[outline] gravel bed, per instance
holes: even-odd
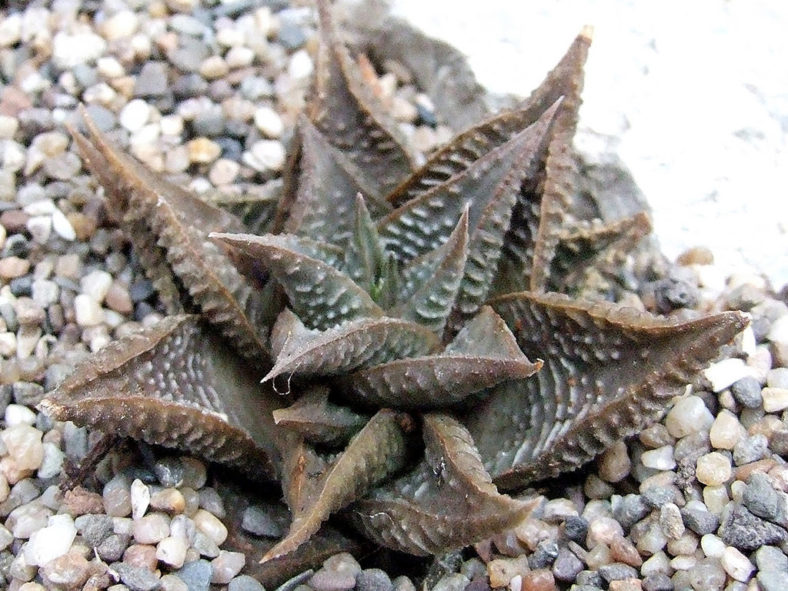
[[[264,587],[246,573],[245,555],[228,549],[227,502],[221,491],[222,471],[193,458],[164,455],[140,457],[123,449],[113,450],[83,484],[63,493],[58,485],[101,437],[68,423],[54,423],[34,409],[40,398],[66,376],[75,362],[125,333],[161,319],[162,312],[121,231],[108,218],[94,180],[87,175],[65,128],[81,102],[104,131],[150,167],[205,195],[254,193],[274,200],[279,194],[287,144],[314,68],[315,24],[310,8],[279,1],[199,3],[194,0],[98,0],[90,2],[59,0],[48,5],[16,3],[0,14],[0,469],[0,585],[12,591],[51,589],[207,590],[254,591]],[[345,552],[286,583],[282,591],[409,591],[413,589],[547,591],[554,589],[630,591],[783,589],[788,567],[788,305],[756,274],[727,277],[707,250],[697,249],[682,254],[669,277],[642,290],[643,302],[660,309],[686,304],[706,312],[736,308],[752,314],[752,324],[659,422],[631,440],[619,442],[590,467],[545,491],[542,506],[518,527],[463,552],[435,559],[424,578],[413,576],[411,564],[391,565],[386,573]],[[399,122],[415,153],[427,152],[452,135],[400,64],[390,63],[374,79],[376,90]],[[281,535],[286,513],[278,505],[259,503],[245,509],[242,526],[249,535],[272,539]]]

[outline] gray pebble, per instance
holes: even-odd
[[[451,573],[441,577],[431,591],[463,591],[470,582],[467,577],[459,573]]]
[[[178,47],[167,52],[167,58],[174,66],[183,72],[195,72],[199,71],[201,63],[209,54],[209,50],[204,43],[197,39],[186,36],[180,38],[180,43]]]
[[[642,585],[643,591],[674,591],[674,584],[670,577],[662,573],[657,573],[643,578]]]
[[[261,506],[255,505],[246,508],[243,514],[241,527],[246,531],[255,535],[272,538],[280,538],[283,534],[283,528],[271,517],[270,512]]]
[[[776,521],[780,514],[782,505],[778,493],[774,489],[771,484],[768,477],[762,473],[755,472],[750,477],[742,497],[742,504],[752,513],[769,521]]]
[[[124,563],[116,563],[111,566],[118,574],[122,582],[132,591],[153,591],[160,588],[160,581],[159,577],[149,570],[143,567],[139,567]]]
[[[735,445],[733,452],[733,460],[736,465],[744,465],[762,459],[768,452],[768,440],[765,435],[759,433],[744,438]]]
[[[86,110],[91,119],[102,132],[106,132],[117,126],[117,117],[112,111],[98,104],[93,103],[86,106]]]
[[[205,112],[198,114],[192,122],[192,129],[195,135],[210,137],[222,135],[225,129],[225,118],[221,108],[217,106]]]
[[[582,545],[585,541],[588,531],[588,527],[589,525],[587,520],[578,516],[569,516],[564,523],[565,532],[568,538]]]
[[[226,514],[222,499],[214,488],[210,487],[206,487],[199,490],[199,506],[222,520]]]
[[[561,548],[553,564],[552,569],[553,575],[557,580],[570,582],[575,580],[577,576],[583,569],[583,564],[577,556],[567,548]]]
[[[416,587],[409,577],[403,575],[396,577],[393,581],[394,591],[416,591]]]
[[[205,560],[197,560],[186,564],[179,570],[174,572],[188,587],[189,591],[209,591],[212,572],[211,564]]]
[[[273,96],[274,90],[273,85],[265,78],[257,76],[253,76],[242,79],[239,89],[242,96],[248,100],[255,101],[264,98]]]
[[[690,577],[693,589],[699,589],[713,591],[722,589],[726,580],[726,574],[720,562],[717,558],[706,558],[698,563],[690,569]]]
[[[264,586],[259,581],[248,575],[239,575],[231,580],[228,585],[227,591],[265,591]]]
[[[651,509],[660,508],[667,503],[674,502],[675,498],[675,492],[672,488],[657,486],[653,486],[643,491],[642,495],[642,499]]]
[[[178,77],[174,83],[172,88],[175,98],[183,99],[207,95],[208,85],[207,81],[198,74],[194,73],[189,73]]]
[[[111,534],[102,541],[96,548],[98,556],[105,562],[113,562],[121,559],[122,556],[129,543],[130,536],[119,534]]]
[[[605,565],[599,567],[599,572],[603,579],[608,583],[612,581],[630,578],[637,578],[638,574],[636,569],[629,565],[622,563],[615,562]]]
[[[781,549],[773,546],[763,546],[755,552],[755,561],[759,570],[770,570],[781,571],[788,574],[788,558]]]
[[[576,576],[576,583],[581,586],[583,585],[600,588],[605,584],[599,572],[587,570],[583,570]]]
[[[156,462],[153,468],[156,477],[161,485],[165,487],[177,487],[182,485],[184,468],[180,459],[176,457],[165,457]]]
[[[282,23],[277,36],[279,42],[289,50],[295,50],[301,47],[306,42],[306,37],[301,27],[294,23],[287,21]]]
[[[769,443],[771,451],[782,456],[788,455],[788,429],[782,428],[773,432]]]
[[[169,92],[168,75],[168,68],[166,62],[156,61],[149,61],[143,65],[136,79],[134,87],[134,97],[153,97],[165,95]]]
[[[754,515],[742,505],[736,504],[720,528],[719,533],[722,540],[727,544],[735,547],[740,550],[749,551],[754,550],[763,545],[780,543],[788,537],[788,532],[783,528],[768,522]]]
[[[91,547],[97,547],[113,533],[113,518],[107,515],[102,515],[86,514],[76,518],[74,522],[78,531]]]
[[[74,424],[70,422],[66,422],[63,431],[63,439],[66,456],[72,459],[82,459],[87,455],[88,447],[88,443],[87,430],[83,427],[78,427]]]
[[[540,542],[532,555],[528,557],[528,562],[531,569],[547,568],[552,564],[558,555],[559,550],[556,542],[548,540],[544,540]]]
[[[703,535],[713,533],[719,527],[719,521],[716,515],[706,510],[691,507],[681,509],[681,514],[684,522],[687,527],[699,535]]]
[[[390,578],[387,573],[380,569],[374,568],[361,571],[356,578],[356,591],[393,591],[393,585]]]
[[[746,408],[757,408],[762,404],[761,387],[757,380],[753,377],[747,376],[733,383],[731,387],[731,392],[736,400]]]
[[[761,570],[756,576],[760,591],[784,591],[786,580],[786,573],[784,572],[773,570]]]
[[[15,403],[32,407],[39,403],[44,396],[44,388],[39,384],[28,382],[16,382],[13,386],[13,396]]]

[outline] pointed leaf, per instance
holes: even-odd
[[[291,235],[271,235],[257,236],[246,234],[233,234],[215,233],[210,236],[240,250],[255,259],[272,274],[281,285],[288,297],[291,307],[309,328],[324,329],[359,318],[380,317],[383,313],[382,309],[371,299],[369,295],[346,275],[333,266],[316,257],[325,258],[326,250],[318,251],[314,241]]]
[[[438,554],[476,542],[502,530],[513,527],[533,510],[539,500],[518,501],[497,492],[482,464],[470,434],[459,422],[447,415],[435,413],[424,416],[424,436],[426,447],[426,459],[411,473],[389,484],[377,488],[366,498],[353,504],[349,510],[350,517],[363,533],[377,542],[391,548],[417,555]]]
[[[89,117],[84,117],[90,139],[74,134],[77,145],[81,148],[90,168],[104,186],[110,203],[109,208],[127,225],[135,250],[154,285],[164,290],[162,295],[172,311],[179,309],[175,304],[181,297],[196,304],[209,322],[217,326],[245,357],[256,358],[266,351],[265,336],[272,320],[270,303],[242,277],[217,245],[206,239],[213,230],[243,231],[242,223],[229,213],[208,204],[176,186],[166,182],[133,159],[109,144]],[[181,293],[180,284],[189,292]]]
[[[508,380],[524,379],[540,369],[541,362],[531,363],[521,351],[503,320],[488,307],[483,307],[479,314],[464,327],[442,354],[395,361],[343,376],[340,380],[353,400],[365,404],[425,409],[453,406],[473,394]]]
[[[354,501],[388,476],[404,467],[407,456],[407,442],[397,414],[390,410],[381,410],[371,418],[365,427],[353,437],[346,449],[319,477],[319,484],[313,488],[314,495],[301,500],[300,504],[292,508],[294,515],[288,535],[263,557],[262,562],[290,553],[313,535],[330,515]]]
[[[412,171],[410,158],[398,140],[394,126],[358,74],[346,48],[340,42],[330,14],[328,1],[322,0],[318,2],[321,44],[317,60],[315,90],[308,111],[311,120],[326,137],[331,144],[343,152],[376,183],[372,196],[379,197],[386,194]]]
[[[585,273],[591,268],[600,271],[616,272],[628,255],[642,238],[651,231],[651,223],[647,214],[642,213],[605,224],[598,220],[590,222],[580,222],[562,232],[549,275],[549,287],[554,291],[566,292],[572,286],[579,286],[582,282]]]
[[[513,135],[510,140],[484,153],[478,158],[442,183],[433,187],[391,212],[378,222],[378,231],[388,250],[395,252],[400,260],[407,261],[423,255],[436,248],[446,241],[462,211],[469,204],[469,228],[472,237],[481,220],[490,214],[488,207],[495,209],[498,204],[504,202],[511,208],[520,185],[514,182],[515,177],[526,177],[535,171],[531,165],[544,143],[556,106],[536,123]]]
[[[684,321],[656,316],[604,302],[593,303],[574,301],[559,295],[524,292],[494,299],[490,304],[512,328],[525,355],[543,355],[544,368],[531,379],[500,385],[469,418],[469,425],[486,465],[498,484],[508,489],[577,468],[617,440],[637,432],[662,412],[668,400],[681,392],[696,373],[717,356],[720,347],[731,340],[748,323],[745,315],[733,312]]]
[[[40,404],[56,420],[67,420],[109,433],[140,439],[149,443],[191,451],[210,460],[233,465],[257,477],[273,478],[275,472],[271,459],[276,457],[276,433],[270,412],[281,403],[269,390],[259,385],[259,375],[209,330],[204,329],[194,316],[169,316],[155,325],[106,346],[84,363]]]
[[[303,376],[320,375],[326,376],[337,375],[396,359],[427,354],[438,348],[439,340],[431,331],[417,324],[392,318],[383,317],[376,319],[365,319],[346,323],[338,327],[317,333],[312,331],[293,333],[284,343],[274,366],[264,379],[269,380],[284,374],[294,374]]]
[[[362,195],[358,194],[356,198],[354,232],[348,243],[344,267],[351,278],[370,294],[378,287],[384,262],[385,256],[378,234]]]
[[[430,253],[416,259],[403,269],[403,280],[404,287],[401,292],[405,299],[391,311],[392,315],[416,322],[431,329],[440,336],[452,311],[465,269],[468,241],[468,210],[466,206],[455,229],[444,244]]]
[[[339,245],[345,245],[353,233],[353,211],[356,195],[360,193],[370,197],[369,207],[376,216],[380,216],[390,209],[384,202],[380,202],[374,198],[375,184],[364,176],[363,171],[350,161],[344,153],[333,147],[323,135],[303,116],[299,121],[299,132],[301,148],[296,192],[293,203],[280,205],[288,208],[288,217],[283,226],[284,231]]]
[[[318,387],[304,394],[294,403],[288,407],[276,410],[273,414],[274,422],[278,425],[295,431],[311,444],[335,445],[346,441],[367,422],[367,418],[352,411],[346,407],[336,405],[328,401],[328,389]]]

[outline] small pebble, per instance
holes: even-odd
[[[713,486],[721,485],[727,482],[731,479],[732,475],[731,461],[728,457],[718,452],[713,452],[697,458],[696,474],[697,480],[706,485]]]
[[[750,577],[754,569],[754,566],[747,557],[734,547],[729,546],[725,548],[720,560],[723,568],[732,578],[739,581],[746,582]]]
[[[714,416],[709,412],[702,399],[697,396],[691,395],[678,401],[669,412],[665,420],[665,424],[671,436],[678,438],[700,431],[708,429],[714,421]]]

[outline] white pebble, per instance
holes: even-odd
[[[151,494],[148,486],[138,479],[135,479],[132,483],[130,488],[132,512],[132,519],[136,520],[142,518],[145,514],[150,503]]]
[[[6,14],[0,21],[0,47],[8,47],[14,45],[20,40],[22,31],[22,20],[21,13],[15,12],[10,14]]]
[[[118,78],[125,75],[125,70],[122,64],[113,56],[105,56],[98,59],[96,63],[97,65],[97,71],[102,77],[111,79]]]
[[[763,407],[766,412],[770,413],[779,412],[787,408],[788,408],[788,388],[770,387],[764,387],[761,391],[763,402]]]
[[[170,521],[169,517],[161,513],[152,513],[133,521],[133,536],[136,542],[140,544],[157,544],[165,538],[169,536],[170,532],[169,525]]]
[[[747,557],[734,547],[729,546],[725,548],[720,560],[724,570],[734,579],[738,581],[745,582],[749,579],[754,569],[754,566]]]
[[[80,281],[81,292],[91,297],[94,301],[99,303],[103,302],[112,284],[113,280],[111,273],[101,270],[94,270],[85,275]]]
[[[158,543],[156,551],[156,558],[176,569],[181,567],[184,563],[189,545],[184,537],[175,537],[171,536],[165,538]]]
[[[730,500],[726,487],[722,485],[717,486],[706,486],[703,491],[703,500],[709,511],[713,514],[719,516],[722,512],[724,508]]]
[[[644,466],[659,470],[671,470],[677,466],[674,457],[674,447],[669,445],[646,451],[641,456],[641,461]]]
[[[209,179],[214,186],[219,186],[232,183],[237,177],[240,171],[240,165],[236,162],[232,160],[224,158],[219,158],[213,165],[209,172]]]
[[[7,428],[13,427],[19,425],[27,425],[32,426],[36,420],[36,413],[26,406],[12,403],[7,406],[4,414],[4,418]]]
[[[0,356],[8,358],[14,356],[17,350],[17,338],[15,333],[11,332],[2,332],[0,335]]]
[[[43,456],[41,464],[37,472],[38,478],[45,479],[52,478],[60,473],[65,457],[64,452],[55,444],[51,442],[43,442]]]
[[[767,336],[768,340],[774,343],[788,343],[788,314],[787,314],[780,317],[773,322]]]
[[[710,486],[718,486],[727,482],[732,476],[732,471],[730,459],[721,453],[717,452],[711,452],[698,458],[696,466],[696,477],[700,483]]]
[[[7,528],[0,524],[0,551],[5,550],[14,540],[14,536]]]
[[[19,469],[24,470],[37,470],[40,466],[43,459],[44,451],[42,441],[41,441],[43,433],[30,425],[24,424],[19,424],[3,431],[0,435],[9,455]]]
[[[161,134],[173,136],[180,136],[184,129],[184,123],[183,119],[180,115],[175,114],[163,116],[160,120],[159,123]]]
[[[49,517],[47,526],[33,533],[25,546],[24,555],[28,565],[41,566],[52,560],[65,554],[70,549],[77,532],[72,517],[67,514],[60,514]]]
[[[72,241],[76,239],[76,233],[71,223],[62,211],[55,209],[51,218],[52,227],[59,236],[65,240]]]
[[[254,114],[254,122],[256,127],[269,138],[279,138],[284,130],[284,125],[281,118],[277,112],[271,108],[266,106],[262,106],[257,109]]]
[[[702,399],[697,396],[691,395],[678,401],[669,412],[665,421],[665,425],[670,435],[676,438],[680,438],[693,433],[708,429],[713,422],[714,417],[705,405]]]
[[[54,203],[51,199],[41,199],[33,202],[25,206],[23,209],[29,216],[49,216],[57,209]],[[42,137],[40,135],[36,137]]]
[[[111,41],[131,36],[137,31],[139,20],[136,14],[130,10],[121,10],[105,20],[102,28],[105,38]]]
[[[736,415],[728,410],[722,410],[717,416],[710,429],[710,442],[714,448],[732,450],[737,443],[746,435],[746,431],[739,421]]]
[[[288,66],[288,75],[295,80],[302,80],[310,77],[314,69],[314,66],[311,58],[306,50],[302,49],[295,52],[291,57]]]
[[[148,121],[151,114],[150,106],[143,99],[133,99],[126,104],[121,110],[119,117],[119,121],[122,127],[131,132],[139,131]]]
[[[254,60],[255,54],[251,48],[239,46],[231,48],[226,54],[225,59],[228,67],[232,69],[246,67],[252,64]]]
[[[91,62],[105,54],[107,42],[94,32],[84,31],[70,35],[62,31],[56,33],[53,39],[53,51],[52,58],[56,66],[63,70],[69,70],[79,65]]]
[[[726,545],[719,537],[714,534],[705,534],[700,541],[701,548],[707,557],[721,557],[725,549]]]
[[[49,518],[52,514],[52,511],[38,502],[32,502],[21,506],[11,511],[4,525],[11,531],[15,538],[26,539],[30,537],[33,533],[46,527]]]
[[[270,171],[278,171],[283,168],[286,158],[286,152],[281,142],[274,140],[259,140],[253,144],[249,152],[245,152],[243,155],[244,162],[256,170],[263,172]]]
[[[78,325],[84,327],[95,326],[104,321],[104,313],[99,303],[94,300],[91,296],[84,294],[78,294],[74,299],[74,304],[75,318]]]
[[[50,239],[52,228],[52,220],[51,216],[33,216],[28,219],[25,226],[35,242],[39,244],[44,244]]]
[[[192,518],[196,527],[218,546],[226,540],[228,533],[226,526],[214,515],[203,509],[199,509]]]
[[[713,392],[717,393],[727,388],[740,379],[753,375],[751,369],[745,364],[744,360],[736,358],[728,358],[711,365],[703,372],[706,378],[711,382]]]
[[[225,585],[239,573],[245,564],[245,555],[238,552],[220,551],[219,555],[211,561],[212,569],[212,574],[211,583]]]

